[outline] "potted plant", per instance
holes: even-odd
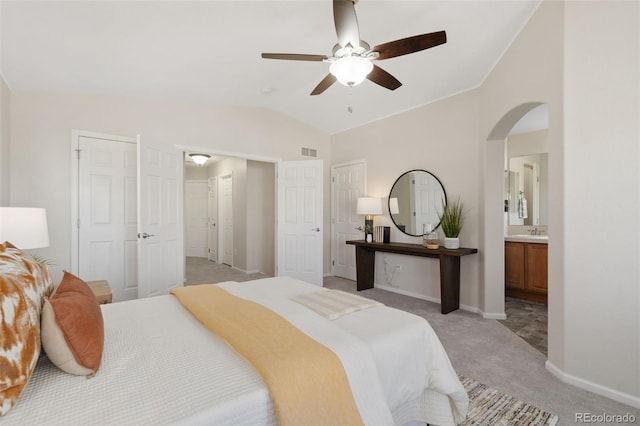
[[[444,205],[442,212],[439,216],[441,226],[445,236],[444,247],[448,249],[459,249],[459,238],[458,238],[464,223],[464,206],[459,196],[456,199]]]

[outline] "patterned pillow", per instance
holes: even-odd
[[[36,365],[40,352],[40,314],[43,296],[50,294],[53,287],[48,268],[6,242],[0,245],[0,416],[4,415],[16,402],[27,383]]]

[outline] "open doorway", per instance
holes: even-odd
[[[549,150],[548,113],[547,104],[542,104],[531,109],[521,117],[509,132],[504,142],[504,214],[503,218],[504,254],[504,283],[506,320],[500,322],[546,356],[548,352],[548,308],[548,244],[549,240],[548,215],[548,195],[550,183],[548,177],[548,154]]]
[[[204,165],[197,165],[187,152],[185,156],[185,229],[185,285],[229,281],[243,281],[274,276],[275,218],[275,164],[271,162],[255,161],[237,157],[215,155],[209,157]],[[201,186],[198,195],[190,195],[186,189]],[[203,243],[207,247],[201,251],[189,249]],[[195,198],[200,202],[190,202],[189,198]]]

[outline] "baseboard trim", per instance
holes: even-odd
[[[608,398],[613,400],[636,408],[640,408],[640,398],[587,380],[563,372],[563,371],[548,360],[545,363],[545,368],[554,376],[563,382]]]
[[[420,294],[409,291],[404,290],[399,288],[386,285],[378,284],[374,284],[374,287],[377,288],[388,291],[408,296],[436,303],[441,305],[441,299]],[[468,305],[460,304],[460,309],[466,311],[474,313],[479,313],[479,309]]]
[[[250,274],[261,273],[261,271],[257,270],[251,270],[247,271],[235,266],[232,266],[232,269],[239,271],[246,274]]]
[[[332,277],[335,275],[332,273],[324,273],[323,276],[323,278],[328,277]]]
[[[503,320],[506,320],[506,315],[505,313],[499,314],[501,313],[494,313],[484,312],[480,310],[479,309],[479,314],[481,315],[483,319]]]

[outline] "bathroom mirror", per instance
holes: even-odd
[[[443,209],[443,201],[446,205],[446,193],[442,184],[436,176],[426,170],[412,170],[404,173],[396,180],[389,194],[389,211],[393,222],[399,230],[410,236],[423,236],[423,229],[430,224],[436,229],[439,225],[439,214]]]
[[[548,225],[548,153],[542,153],[509,158],[509,168],[506,178],[505,187],[507,191],[506,197],[508,208],[508,225],[543,226]]]

